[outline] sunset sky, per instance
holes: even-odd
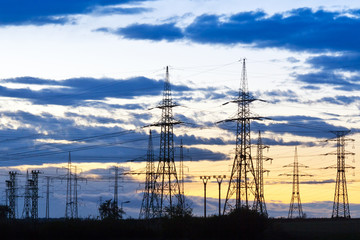
[[[65,169],[69,151],[82,179],[79,183],[79,212],[81,217],[96,217],[98,201],[113,198],[113,165],[138,174],[121,176],[119,202],[131,201],[124,205],[128,217],[138,218],[141,202],[149,128],[142,127],[160,121],[161,111],[155,107],[161,102],[165,67],[169,66],[174,101],[180,105],[173,109],[175,118],[185,123],[174,128],[177,161],[179,157],[179,143],[183,139],[186,170],[185,192],[195,214],[201,216],[203,207],[203,185],[199,176],[210,175],[230,175],[235,146],[235,123],[215,124],[236,114],[236,104],[222,104],[237,98],[241,74],[241,59],[246,58],[249,89],[254,97],[265,100],[251,104],[252,114],[272,119],[254,122],[251,126],[253,143],[257,142],[258,130],[262,133],[264,144],[271,146],[264,154],[274,160],[263,165],[269,172],[265,177],[265,197],[270,217],[286,217],[291,196],[291,177],[278,176],[293,170],[282,166],[292,164],[296,145],[298,149],[299,162],[310,167],[300,170],[314,177],[302,177],[300,189],[304,212],[311,217],[330,217],[334,196],[336,169],[324,168],[336,165],[336,156],[325,154],[337,151],[334,142],[325,142],[336,136],[329,131],[352,130],[347,137],[356,140],[347,142],[346,150],[357,155],[347,157],[346,163],[357,168],[346,171],[351,217],[360,217],[360,185],[359,170],[360,106],[360,1],[346,0],[341,1],[329,0],[308,1],[262,0],[251,1],[233,0],[107,0],[0,0],[0,203],[5,205],[5,183],[10,169],[18,172],[18,195],[23,196],[26,170],[41,169],[39,217],[45,216],[45,176],[51,176],[50,217],[64,217],[66,188]],[[208,214],[217,214],[217,184],[215,180],[208,184]],[[152,128],[155,154],[158,154],[160,128]],[[22,216],[23,198],[18,198],[18,217]],[[222,196],[225,197],[228,182],[222,184]]]

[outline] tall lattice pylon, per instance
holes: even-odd
[[[345,141],[354,141],[354,139],[344,138],[350,131],[331,131],[336,135],[336,139],[326,140],[329,141],[336,141],[337,149],[336,153],[329,153],[325,155],[337,155],[337,162],[336,167],[334,166],[326,167],[329,168],[337,168],[337,173],[335,189],[334,201],[333,205],[332,218],[350,218],[350,210],[349,206],[346,179],[345,173],[347,168],[351,168],[354,169],[354,167],[345,164],[346,155],[354,155],[354,153],[345,151]]]
[[[69,152],[68,164],[67,171],[68,169],[67,178],[67,184],[66,203],[65,214],[65,218],[78,218],[78,191],[77,193],[78,183],[77,169],[75,166],[75,171],[73,172],[72,168],[71,156],[71,152]]]
[[[312,176],[308,174],[300,174],[299,171],[299,167],[302,167],[307,168],[309,167],[302,164],[299,164],[298,159],[297,147],[295,145],[295,149],[294,162],[291,164],[283,166],[286,167],[290,167],[294,168],[292,174],[281,174],[279,175],[286,176],[292,176],[293,180],[292,189],[292,195],[288,214],[288,218],[303,218],[304,216],[300,197],[299,178],[301,176]]]
[[[39,196],[38,191],[39,193],[38,180],[38,176],[40,172],[41,171],[36,170],[32,170],[31,173],[32,177],[33,178],[29,179],[30,184],[31,196],[31,218],[34,219],[38,219],[38,202]]]
[[[157,169],[155,188],[155,192],[159,198],[159,216],[163,216],[166,209],[169,209],[171,216],[173,208],[180,207],[181,209],[182,203],[181,192],[174,160],[174,151],[173,126],[182,122],[176,121],[173,116],[172,107],[178,106],[172,101],[171,88],[169,78],[169,71],[167,66],[166,69],[166,76],[164,84],[163,99],[161,104],[156,108],[162,109],[162,117],[160,121],[152,126],[161,126],[160,141],[160,148],[159,161]]]
[[[145,183],[145,188],[144,190],[142,203],[139,216],[140,219],[149,219],[154,218],[158,216],[158,207],[159,209],[157,195],[155,192],[155,179],[156,175],[154,163],[154,155],[152,137],[152,133],[150,129],[149,134],[149,140],[148,144],[147,157]]]
[[[267,215],[267,211],[266,206],[264,194],[264,173],[270,171],[264,169],[263,166],[264,161],[269,161],[273,159],[266,157],[264,157],[263,152],[264,149],[269,148],[269,146],[264,145],[262,141],[261,134],[260,130],[259,132],[257,147],[256,168],[255,170],[258,187],[258,195],[255,196],[254,205],[254,209],[260,213]]]
[[[28,219],[29,218],[30,218],[31,199],[30,190],[30,182],[28,170],[27,169],[26,178],[25,186],[24,201],[24,205],[22,214],[22,218]]]
[[[6,180],[7,189],[6,190],[7,200],[7,204],[10,210],[9,214],[9,218],[11,219],[15,219],[17,214],[17,195],[16,191],[17,189],[16,178],[17,172],[13,171],[10,171],[9,174],[9,180]]]
[[[249,199],[254,199],[258,194],[258,187],[255,170],[251,154],[250,121],[256,119],[262,119],[258,117],[251,116],[250,107],[251,102],[257,100],[251,96],[248,90],[246,67],[245,58],[242,61],[242,72],[240,84],[239,95],[237,99],[231,102],[237,103],[238,107],[237,116],[232,119],[228,119],[220,122],[236,121],[237,125],[236,134],[236,143],[235,156],[229,182],[229,184],[224,206],[224,214],[228,213],[234,210],[242,208],[250,208]]]

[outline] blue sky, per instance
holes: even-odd
[[[116,164],[128,170],[143,171],[147,144],[147,129],[142,127],[159,121],[161,112],[155,108],[161,101],[165,66],[170,66],[170,77],[174,99],[180,106],[174,109],[175,117],[185,123],[174,130],[176,146],[183,139],[187,155],[188,197],[193,200],[195,212],[201,214],[201,184],[198,179],[201,174],[229,174],[235,144],[234,125],[230,123],[216,124],[217,122],[234,116],[237,107],[232,104],[222,104],[236,98],[241,72],[240,59],[246,58],[250,91],[256,97],[267,101],[254,103],[252,113],[272,119],[253,123],[252,132],[262,131],[264,143],[271,146],[268,156],[274,159],[273,164],[265,166],[270,169],[268,199],[273,205],[273,216],[280,216],[289,199],[279,193],[292,186],[279,174],[283,172],[282,166],[291,163],[295,144],[300,147],[299,158],[309,165],[311,174],[317,175],[315,184],[313,179],[304,179],[305,190],[304,197],[310,215],[315,216],[318,212],[312,192],[321,192],[317,199],[325,205],[333,199],[335,172],[322,170],[327,166],[335,164],[335,159],[322,154],[334,151],[334,145],[323,141],[334,136],[329,131],[350,129],[356,146],[359,131],[360,51],[359,45],[360,3],[353,1],[290,1],[278,0],[238,1],[200,0],[194,1],[134,0],[50,1],[0,0],[0,151],[1,181],[6,180],[8,169],[15,169],[23,174],[26,169],[41,169],[46,174],[53,174],[66,163],[69,150],[73,153],[73,161],[83,168],[84,178],[96,173],[97,178],[109,178],[109,168]],[[91,189],[91,185],[84,186],[82,216],[96,215],[94,208],[99,197],[111,197],[111,184],[100,180],[98,188]],[[143,179],[138,175],[123,183],[121,198],[133,198],[128,210],[136,218],[141,198],[138,191]],[[349,188],[350,202],[358,204],[356,189],[359,182],[349,169]],[[64,193],[53,192],[53,198],[61,206]],[[154,129],[155,152],[158,152],[159,130]],[[209,197],[216,198],[216,187],[213,188]],[[358,152],[350,143],[348,151]],[[55,216],[60,217],[63,211],[57,211]],[[19,175],[19,181],[23,181],[24,175]],[[55,187],[62,181],[53,181]],[[258,134],[253,134],[254,143]],[[323,191],[317,189],[321,184]]]

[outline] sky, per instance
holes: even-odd
[[[331,131],[350,131],[345,149],[356,154],[347,156],[346,162],[350,167],[346,171],[351,217],[360,217],[360,180],[357,173],[359,150],[360,64],[359,29],[360,25],[360,2],[349,0],[300,1],[266,0],[247,1],[237,0],[166,0],[79,0],[75,1],[65,0],[0,0],[0,183],[0,201],[5,204],[5,181],[10,170],[18,172],[18,216],[21,217],[26,170],[41,170],[40,181],[39,217],[44,216],[46,177],[51,177],[50,217],[64,217],[66,185],[65,177],[69,151],[74,166],[82,179],[79,183],[79,213],[81,217],[98,217],[97,207],[101,201],[112,198],[114,183],[114,166],[120,167],[123,174],[120,180],[119,201],[124,203],[126,217],[138,218],[141,203],[149,128],[143,127],[160,121],[161,111],[155,108],[161,101],[166,66],[169,66],[173,98],[179,106],[173,109],[175,118],[185,123],[174,128],[175,158],[179,159],[179,143],[183,139],[186,170],[185,192],[195,215],[202,216],[203,186],[199,176],[224,174],[229,177],[234,156],[236,127],[234,123],[216,124],[221,120],[233,118],[237,110],[234,104],[222,104],[237,98],[241,74],[241,60],[245,58],[249,90],[254,97],[264,100],[251,104],[252,115],[269,118],[251,123],[252,139],[255,144],[260,130],[264,143],[271,148],[263,154],[274,160],[265,162],[265,197],[270,217],[286,217],[291,197],[292,178],[280,174],[291,173],[292,169],[282,167],[292,163],[296,145],[298,149],[299,162],[310,167],[301,169],[303,176],[300,187],[304,211],[309,217],[330,217],[334,195],[336,171],[335,143],[331,141],[335,136]],[[217,183],[212,179],[208,185],[208,214],[217,214]],[[159,129],[152,128],[155,153],[159,151]],[[222,197],[226,197],[227,179],[222,183]]]

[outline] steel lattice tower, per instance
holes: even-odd
[[[185,179],[184,172],[184,159],[183,146],[183,142],[181,138],[180,145],[180,164],[179,169],[180,181],[180,192],[182,200],[182,209],[184,209],[186,208],[185,203],[185,192],[184,183]]]
[[[354,167],[346,165],[345,162],[346,155],[354,155],[354,153],[348,152],[345,151],[345,141],[355,141],[352,139],[348,139],[344,137],[351,131],[331,131],[336,135],[336,139],[328,140],[329,141],[336,141],[337,149],[336,153],[332,153],[326,155],[334,155],[336,154],[337,158],[337,163],[336,165],[337,173],[335,189],[334,201],[333,205],[332,218],[350,218],[350,211],[349,207],[347,187],[345,174],[346,172],[346,168],[354,168]],[[335,168],[333,167],[326,167],[329,168]]]
[[[48,176],[46,178],[46,184],[47,182],[46,187],[46,213],[45,218],[48,219],[50,218],[50,211],[49,213],[50,205],[50,182],[51,178]]]
[[[291,174],[282,174],[280,175],[287,176],[292,176],[293,178],[292,191],[292,195],[288,214],[288,218],[303,218],[304,216],[300,197],[299,178],[301,176],[310,176],[312,175],[304,174],[300,174],[299,171],[299,167],[302,167],[307,168],[309,167],[298,163],[298,159],[297,148],[296,146],[295,149],[294,162],[291,164],[283,166],[286,167],[293,167],[293,173]]]
[[[263,166],[263,162],[265,161],[272,160],[271,158],[267,158],[263,156],[263,151],[265,148],[269,148],[269,146],[263,145],[263,144],[260,131],[259,132],[257,147],[256,168],[255,173],[256,171],[256,176],[258,187],[258,194],[255,198],[254,203],[254,209],[258,211],[260,213],[267,215],[267,211],[266,206],[264,195],[264,174],[265,172],[269,172],[268,170],[264,170]]]
[[[146,171],[145,188],[144,190],[142,203],[139,216],[140,219],[149,219],[157,217],[158,213],[158,200],[157,196],[155,192],[155,178],[156,176],[154,162],[154,155],[152,137],[152,133],[150,129],[149,133],[149,137],[147,155]]]
[[[168,67],[166,67],[166,76],[164,84],[163,98],[162,103],[157,107],[162,109],[162,118],[157,124],[153,124],[153,126],[161,126],[160,141],[160,148],[159,161],[157,169],[155,188],[155,192],[159,198],[159,215],[162,216],[164,211],[166,208],[170,209],[170,214],[172,214],[172,209],[176,207],[182,207],[182,203],[181,192],[174,160],[174,151],[173,128],[174,124],[180,124],[181,122],[175,120],[173,116],[172,109],[173,107],[177,106],[172,99]]]
[[[116,209],[118,208],[118,182],[119,172],[119,168],[118,166],[114,166],[114,170],[115,174],[114,179],[114,200],[113,202]]]
[[[24,205],[23,210],[22,217],[26,219],[30,218],[31,199],[30,190],[30,181],[28,172],[27,170],[26,177],[25,187],[24,200]]]
[[[7,202],[10,209],[9,218],[11,219],[15,219],[16,217],[16,196],[17,198],[16,191],[16,178],[17,172],[11,171],[9,173],[9,180],[6,180],[7,190]]]
[[[71,153],[69,152],[68,164],[67,185],[66,201],[65,218],[78,218],[78,200],[77,191],[78,183],[77,170],[75,166],[75,173],[73,173],[72,168],[71,157]]]
[[[252,159],[251,154],[250,121],[256,119],[262,119],[259,117],[252,117],[250,111],[250,103],[256,100],[249,94],[248,88],[246,68],[245,59],[242,60],[242,73],[238,98],[232,102],[237,103],[238,109],[236,118],[225,120],[220,122],[237,121],[236,138],[236,143],[235,156],[229,182],[229,185],[224,206],[224,214],[236,209],[244,208],[249,208],[249,203],[250,195],[252,195],[254,199],[258,194],[257,182],[255,170]],[[232,200],[235,196],[235,205]]]
[[[39,199],[38,190],[39,190],[38,183],[38,176],[40,172],[41,171],[36,170],[32,170],[31,172],[32,176],[32,179],[29,179],[30,184],[31,196],[31,203],[32,201],[31,208],[31,215],[32,219],[38,219],[38,197]]]

